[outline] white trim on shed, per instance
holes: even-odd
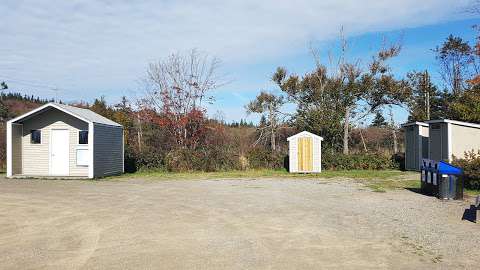
[[[426,121],[427,124],[442,123],[448,123],[463,126],[469,127],[478,128],[480,129],[480,124],[471,123],[467,122],[458,121],[456,120],[444,119],[441,119],[437,120],[432,120]]]
[[[317,135],[307,131],[303,131],[299,133],[298,133],[287,138],[287,141],[290,141],[294,139],[295,138],[305,136],[305,135],[314,137],[320,139],[322,141],[323,141],[323,137]]]
[[[287,140],[289,143],[289,172],[296,173],[321,173],[321,143],[323,140],[323,138],[317,135],[306,131],[304,131],[287,138]],[[304,137],[312,138],[312,150],[311,160],[312,158],[311,170],[303,170],[299,169],[299,165],[298,152],[299,154],[298,144],[299,138],[306,138]]]
[[[13,148],[12,125],[17,124],[21,125],[27,122],[33,122],[29,119],[36,117],[42,117],[42,113],[48,113],[52,108],[69,115],[70,119],[77,119],[81,121],[82,125],[88,125],[88,143],[81,147],[88,150],[89,161],[88,164],[88,172],[85,170],[85,177],[92,178],[115,174],[123,173],[124,161],[123,126],[90,110],[57,103],[48,103],[29,112],[8,121],[7,122],[7,177],[15,176],[13,165]],[[95,162],[95,139],[96,127],[101,128],[100,132],[109,132],[104,136],[99,136],[102,138],[101,151],[105,154],[111,144],[113,148],[111,150],[114,155],[120,155],[117,157],[103,158],[102,162]],[[95,170],[95,166],[103,167],[108,166],[116,168],[108,171],[104,170]],[[47,144],[48,149],[52,149],[51,148],[50,138],[41,138]],[[110,136],[111,131],[116,130],[114,134],[122,134],[121,138],[118,136]],[[78,142],[73,141],[68,144],[79,148]],[[50,119],[60,117],[52,115],[48,118],[45,114],[43,119]],[[50,169],[48,169],[48,175],[26,175],[29,176],[51,176]],[[47,157],[48,167],[51,167],[50,157]],[[110,164],[100,164],[104,161]],[[22,133],[19,138],[26,135]],[[119,127],[123,132],[118,132]],[[21,144],[22,150],[25,145]],[[121,164],[117,164],[119,159]],[[116,141],[109,141],[109,139],[114,140]],[[49,150],[48,155],[52,152]],[[66,176],[74,176],[70,174]]]
[[[414,125],[427,127],[430,125],[424,122],[410,122],[408,123],[402,124],[401,127],[416,126]]]

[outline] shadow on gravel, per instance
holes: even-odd
[[[477,212],[478,210],[476,206],[474,205],[470,205],[470,208],[465,209],[464,214],[463,212],[462,220],[466,220],[475,223],[477,223]],[[424,196],[431,197],[435,197],[434,195],[430,195],[428,194],[422,193],[420,188],[404,188],[407,190]]]
[[[421,195],[429,197],[435,197],[434,195],[430,194],[426,194],[422,192],[420,188],[404,188],[407,190],[418,194]]]
[[[462,220],[466,220],[471,222],[476,223],[477,219],[477,207],[474,205],[470,205],[470,208],[465,209],[464,213],[462,217]]]

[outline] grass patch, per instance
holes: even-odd
[[[420,182],[419,180],[391,179],[373,179],[364,182],[365,186],[366,186],[371,189],[375,192],[386,192],[387,190],[402,189],[419,189],[420,187]]]
[[[475,197],[475,196],[480,195],[480,190],[476,190],[466,189],[465,188],[464,193],[467,195]]]
[[[340,171],[326,170],[321,173],[315,174],[292,174],[283,169],[281,170],[273,170],[264,169],[260,170],[231,171],[217,172],[183,172],[181,173],[149,170],[107,178],[109,180],[118,180],[141,179],[157,181],[166,180],[202,180],[209,179],[213,180],[218,179],[253,179],[272,178],[295,179],[348,179],[356,181],[364,185],[368,188],[375,192],[385,192],[389,190],[410,188],[413,189],[420,187],[419,174],[415,172],[405,172],[397,170],[348,170]]]
[[[394,178],[400,178],[402,179],[411,177],[412,173],[393,170],[357,170],[335,171],[327,170],[317,174],[292,174],[283,169],[281,170],[270,170],[265,169],[261,170],[230,171],[220,172],[186,172],[178,173],[174,172],[156,171],[152,170],[140,171],[135,173],[125,174],[121,176],[111,177],[106,179],[116,180],[142,178],[164,180],[182,180],[205,179],[223,179],[246,178],[273,178],[277,177],[286,178],[310,178],[338,178],[361,179],[371,179],[386,180]]]

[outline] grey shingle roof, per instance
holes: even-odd
[[[119,124],[111,120],[92,111],[88,109],[85,109],[58,103],[48,103],[59,107],[71,113],[72,114],[91,122],[95,123],[121,127],[122,125]]]

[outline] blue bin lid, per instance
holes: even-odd
[[[442,174],[455,175],[461,175],[463,174],[463,170],[448,163],[443,161],[440,161],[438,164],[438,173]]]

